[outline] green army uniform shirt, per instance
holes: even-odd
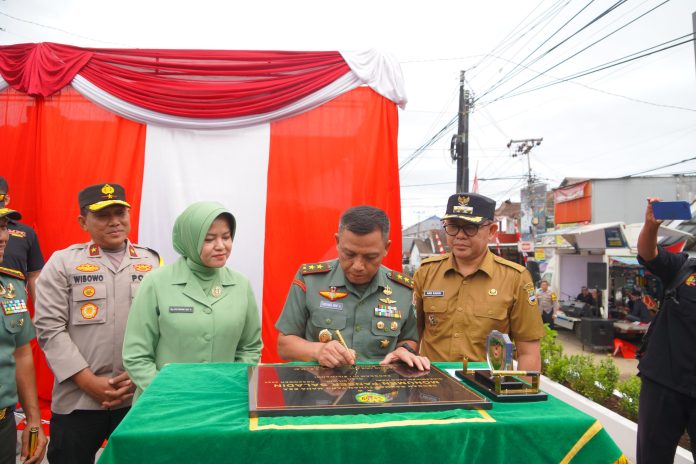
[[[3,319],[2,328],[0,334],[0,408],[15,405],[18,400],[16,380],[16,371],[15,360],[13,355],[16,349],[30,342],[36,335],[29,314],[27,304],[27,296],[24,282],[15,276],[18,271],[0,267],[0,306],[3,310],[0,315]]]
[[[335,331],[339,329],[349,348],[356,351],[358,361],[378,361],[396,348],[397,343],[407,340],[418,341],[418,336],[414,310],[412,303],[412,278],[382,266],[362,293],[347,280],[337,260],[327,262],[302,265],[295,276],[282,312],[275,326],[284,335],[295,335],[312,342],[325,341],[327,332],[336,340]]]

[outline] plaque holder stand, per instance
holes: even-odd
[[[463,369],[455,371],[456,375],[470,385],[493,400],[500,402],[527,402],[546,401],[548,398],[547,394],[539,390],[540,373],[536,371],[494,370],[469,370],[467,359],[463,364]],[[520,376],[524,376],[531,377],[532,382],[531,385],[519,379]]]

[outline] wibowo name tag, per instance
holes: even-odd
[[[444,297],[445,292],[441,290],[425,290],[423,294],[424,297]]]
[[[193,313],[193,307],[175,306],[170,306],[169,308],[169,312],[172,313]]]

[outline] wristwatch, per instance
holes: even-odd
[[[402,343],[404,344],[399,345],[399,347],[403,348],[409,352],[417,356],[419,354],[407,343]]]

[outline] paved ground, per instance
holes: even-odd
[[[598,360],[612,353],[608,351],[592,351],[587,348],[583,349],[582,344],[579,338],[574,332],[561,328],[557,328],[558,335],[557,339],[562,345],[564,349],[564,354],[568,355],[581,354],[586,354],[591,355]],[[620,357],[612,357],[620,373],[620,379],[624,379],[633,376],[637,374],[637,366],[638,362],[635,358],[627,359]]]

